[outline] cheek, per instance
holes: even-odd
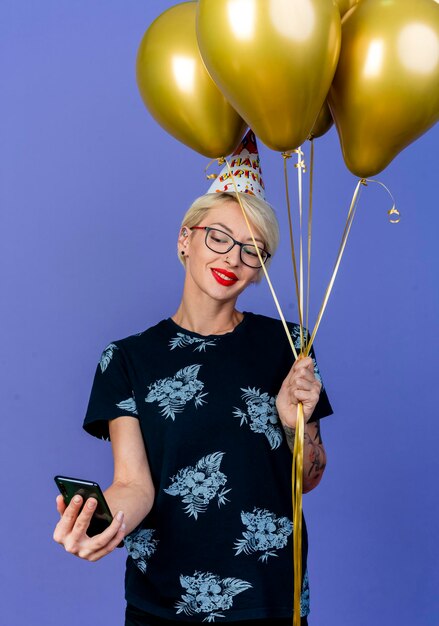
[[[203,245],[202,247],[198,245],[191,245],[188,251],[188,261],[190,258],[191,264],[192,262],[193,267],[200,267],[204,265],[208,262],[210,258],[209,249]]]
[[[254,283],[258,282],[260,276],[260,272],[258,271],[250,270],[248,276],[248,282],[250,283]]]
[[[256,282],[258,277],[258,274],[252,271],[249,272],[244,275],[241,274],[241,278],[245,281],[245,286],[242,288],[245,288],[250,285]]]
[[[264,277],[264,275],[263,270],[260,270],[255,277],[253,282],[256,284],[259,284]]]

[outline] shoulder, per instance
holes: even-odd
[[[135,346],[161,335],[166,331],[168,320],[164,319],[166,320],[162,320],[156,324],[141,331],[127,336],[114,341],[115,344],[120,347],[126,347]]]
[[[121,356],[124,354],[128,355],[144,349],[146,347],[151,346],[156,342],[161,340],[166,333],[167,324],[167,320],[162,320],[156,324],[140,332],[109,342],[103,350],[103,354],[108,353],[117,354]]]

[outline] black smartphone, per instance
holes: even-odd
[[[86,501],[90,497],[97,499],[97,506],[94,513],[87,531],[87,535],[93,536],[102,532],[111,524],[113,517],[100,487],[96,482],[62,476],[55,476],[54,480],[58,487],[67,506],[76,494],[80,495],[83,499],[82,509]]]

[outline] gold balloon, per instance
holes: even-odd
[[[341,17],[343,17],[353,6],[359,2],[359,0],[334,0],[335,2],[338,6],[340,13]]]
[[[197,24],[198,41],[203,59],[211,75],[229,101],[266,145],[275,150],[284,151],[296,148],[306,140],[324,102],[334,74],[339,54],[341,29],[339,10],[330,0],[199,0]]]
[[[328,104],[326,100],[315,122],[311,132],[308,138],[313,139],[323,136],[332,126],[334,122],[331,113],[331,112]]]
[[[245,123],[227,101],[207,72],[199,52],[196,34],[196,2],[185,2],[169,9],[159,16],[147,30],[140,45],[137,58],[137,82],[143,100],[147,108],[161,126],[180,141],[207,157],[214,158],[228,155],[236,148],[245,130]]]
[[[338,68],[328,97],[331,110],[340,138],[346,166],[357,176],[364,177],[375,175],[386,167],[399,152],[432,126],[439,118],[439,4],[430,0],[363,0],[343,19],[342,36],[342,46]]]

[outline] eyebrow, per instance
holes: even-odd
[[[231,229],[224,224],[222,223],[217,222],[212,225],[217,225],[222,227],[225,230],[232,235],[233,235],[233,233]],[[259,242],[263,245],[261,246],[265,246],[265,242],[257,237],[255,237],[255,241]],[[249,236],[248,241],[252,241],[252,237],[250,237]]]

